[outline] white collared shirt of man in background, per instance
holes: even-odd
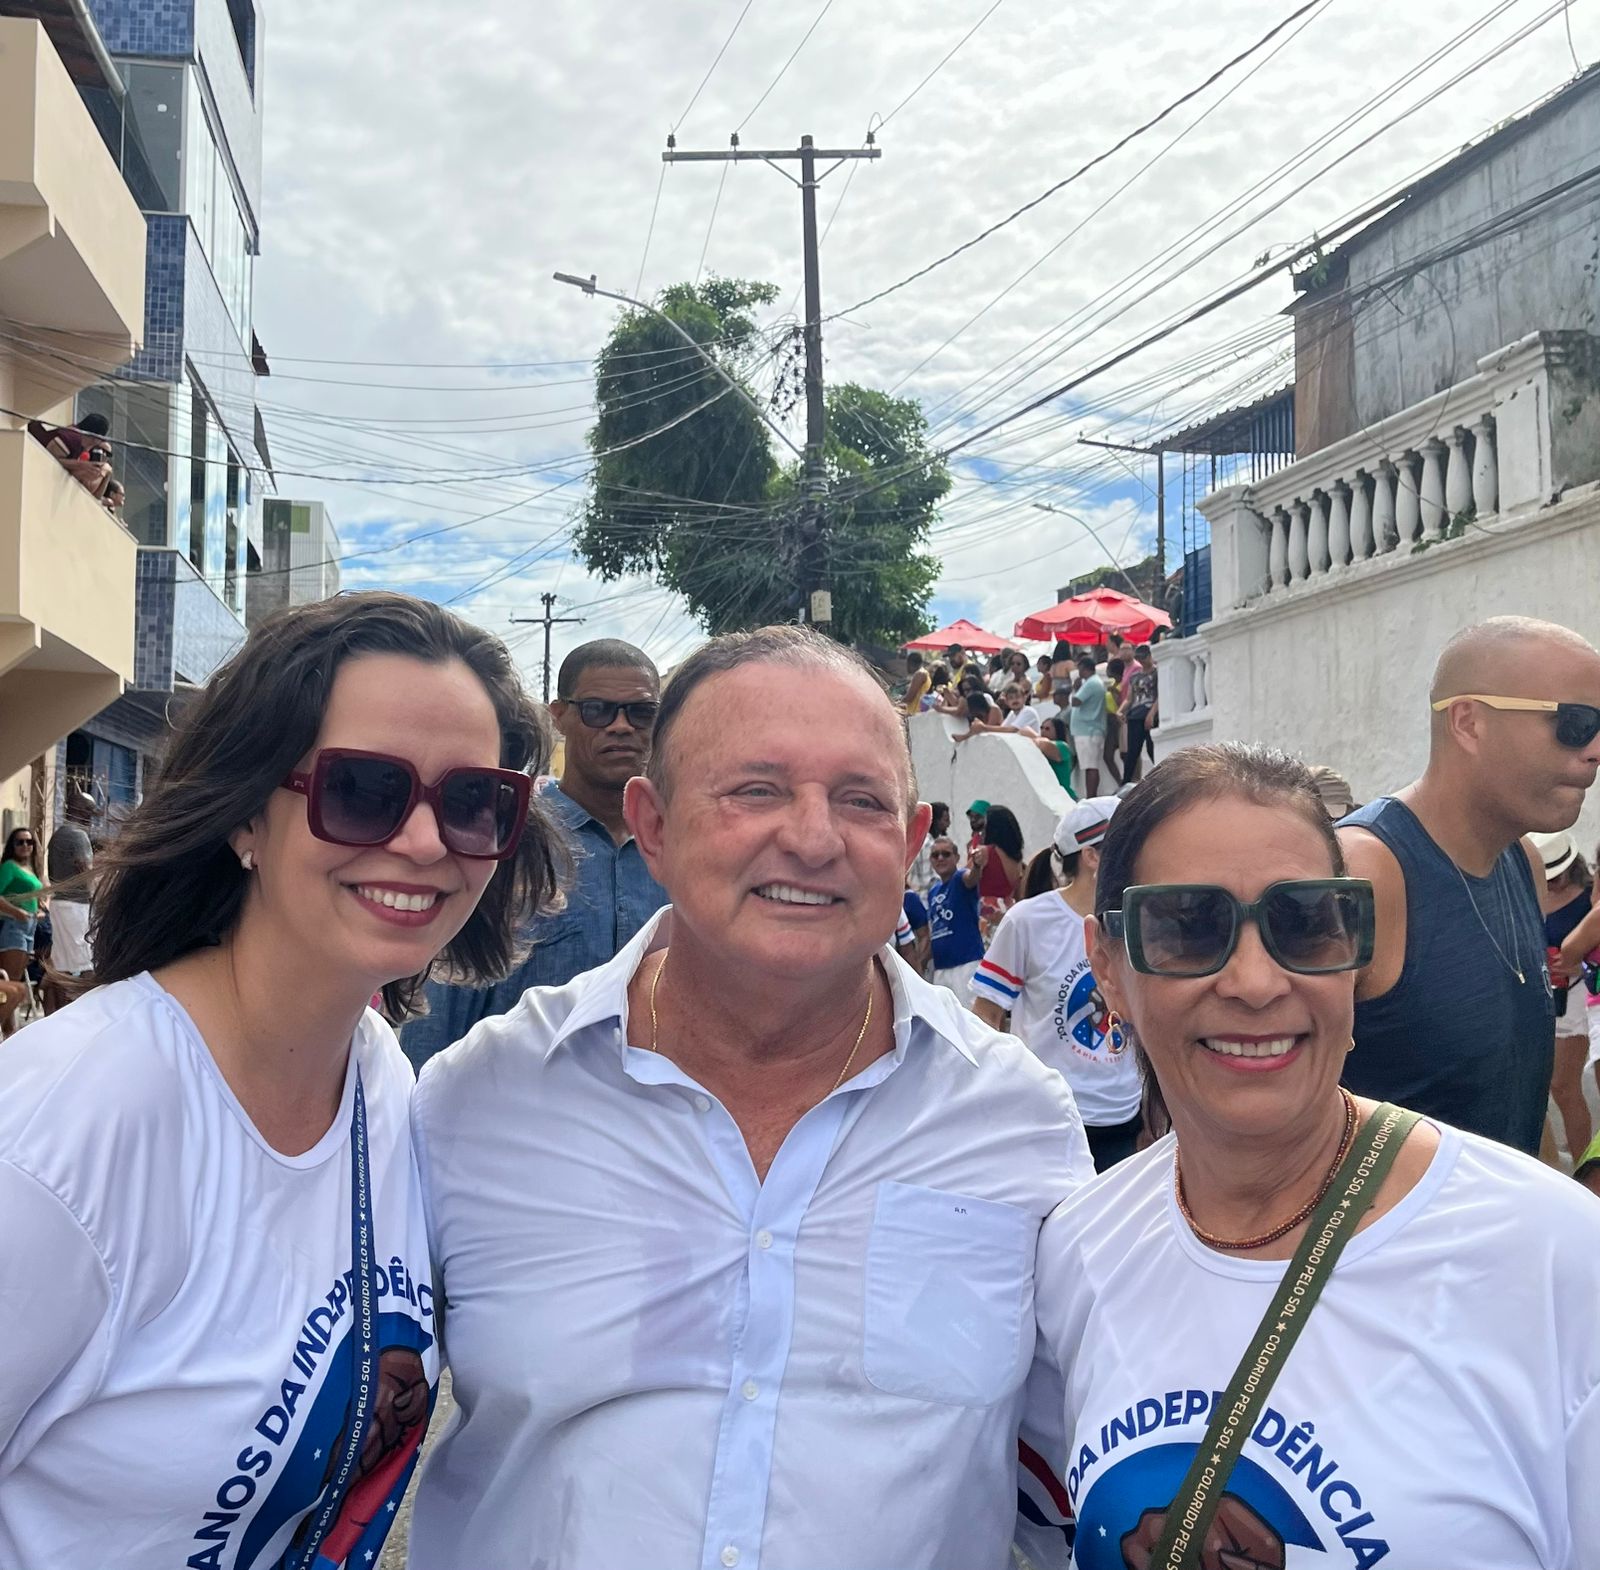
[[[599,1570],[1007,1570],[1015,1524],[1017,1433],[1034,1358],[1033,1259],[1042,1216],[1094,1175],[1079,1117],[1066,1084],[1013,1038],[991,1032],[946,991],[922,982],[886,948],[879,956],[893,992],[895,1046],[800,1117],[761,1183],[733,1116],[666,1057],[627,1044],[627,985],[647,953],[669,941],[669,909],[607,965],[559,989],[537,989],[426,1067],[413,1109],[434,1253],[448,1303],[444,1332],[458,1406],[429,1462],[417,1499],[409,1561],[415,1570]]]

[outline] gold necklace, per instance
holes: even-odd
[[[1279,1240],[1307,1220],[1328,1192],[1339,1169],[1348,1154],[1355,1133],[1357,1110],[1354,1099],[1346,1089],[1339,1087],[1346,1109],[1345,1129],[1339,1148],[1318,1190],[1309,1202],[1285,1223],[1259,1236],[1240,1240],[1227,1240],[1204,1231],[1194,1219],[1186,1202],[1183,1185],[1180,1154],[1174,1150],[1175,1191],[1178,1207],[1184,1219],[1197,1238],[1209,1247],[1223,1251],[1249,1251]]]
[[[865,1016],[850,1053],[844,1065],[830,1090],[830,1095],[843,1084],[855,1060],[869,1028],[873,1013],[875,989],[869,979],[869,996]],[[651,982],[649,997],[651,1024],[652,1028],[650,1050],[659,1053],[658,1041],[659,1035],[657,1008],[657,992],[670,950],[665,950]]]

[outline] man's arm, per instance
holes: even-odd
[[[1561,967],[1571,977],[1578,977],[1583,961],[1591,951],[1600,946],[1600,905],[1598,903],[1569,936],[1561,947]]]
[[[973,1000],[972,1010],[992,1030],[1001,1031],[1005,1029],[1005,1012],[999,1004],[987,998],[980,997]]]
[[[1398,983],[1404,965],[1407,937],[1406,893],[1403,873],[1395,856],[1379,838],[1363,827],[1348,827],[1337,831],[1350,876],[1367,879],[1373,884],[1375,904],[1375,945],[1372,963],[1358,975],[1357,1001],[1364,1001],[1384,995]]]

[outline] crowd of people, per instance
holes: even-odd
[[[712,638],[662,683],[642,650],[607,639],[569,654],[548,711],[529,701],[499,640],[420,600],[369,592],[283,612],[260,627],[184,713],[160,777],[94,866],[82,995],[0,1049],[0,1563],[67,1567],[372,1565],[409,1484],[446,1363],[456,1402],[418,1481],[408,1554],[416,1570],[586,1566],[809,1570],[1296,1570],[1315,1563],[1588,1570],[1600,1549],[1600,1173],[1570,1081],[1600,922],[1570,831],[1600,768],[1600,653],[1570,630],[1508,617],[1463,630],[1437,661],[1427,768],[1415,782],[1357,809],[1332,771],[1239,742],[1181,749],[1137,782],[1075,801],[1033,855],[1005,805],[974,800],[958,841],[947,804],[919,802],[900,705],[857,654],[800,627]],[[1077,710],[1131,712],[1155,692],[1068,650],[1010,706],[1088,769]],[[21,836],[0,873],[6,941],[49,889]],[[1537,1160],[1552,1083],[1578,1179]]]
[[[1139,779],[1147,757],[1153,763],[1159,683],[1150,643],[1129,644],[1113,631],[1102,646],[1080,647],[1062,640],[1031,669],[1026,654],[1016,649],[997,652],[985,663],[956,642],[948,646],[941,662],[929,667],[921,652],[908,652],[899,700],[904,715],[933,711],[964,721],[967,727],[953,738],[962,743],[985,731],[1012,731],[1034,741],[1069,795],[1099,795],[1103,781],[1116,790],[1132,787]]]

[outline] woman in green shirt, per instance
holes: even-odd
[[[14,829],[6,840],[0,859],[0,978],[25,984],[27,968],[33,951],[39,901],[37,895],[43,885],[39,872],[39,845],[33,831],[25,826]],[[15,1013],[23,995],[15,995],[9,987],[0,998],[0,1036],[9,1037],[15,1030]]]
[[[1053,716],[1041,722],[1041,737],[1032,739],[1046,759],[1060,784],[1073,801],[1079,798],[1073,786],[1074,755],[1071,748],[1068,724],[1060,718]]]

